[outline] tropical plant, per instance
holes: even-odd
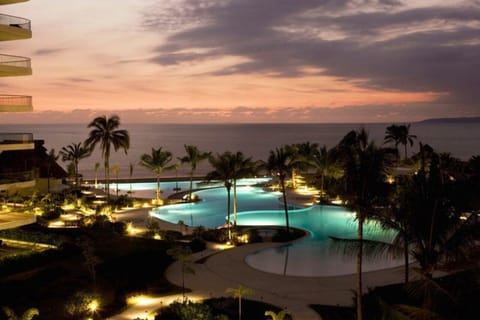
[[[463,211],[455,207],[450,199],[451,185],[455,185],[456,181],[442,178],[443,174],[441,169],[440,156],[433,152],[430,162],[429,169],[421,168],[416,175],[412,177],[412,182],[408,189],[407,200],[412,208],[412,254],[415,260],[419,263],[422,274],[430,280],[433,276],[433,272],[441,266],[453,261],[468,261],[468,255],[480,236],[480,225],[475,222],[475,214],[467,216],[463,215]]]
[[[407,151],[407,147],[408,143],[411,147],[414,142],[414,139],[418,138],[414,135],[410,134],[410,124],[406,125],[398,125],[392,124],[386,128],[384,142],[389,143],[393,142],[397,149],[399,144],[404,145],[404,159],[406,160],[408,156]]]
[[[227,151],[222,154],[218,154],[215,156],[210,156],[209,161],[212,167],[213,167],[213,171],[209,172],[206,176],[206,180],[219,180],[223,182],[227,192],[227,219],[228,239],[231,240],[232,239],[231,230],[231,221],[230,217],[231,213],[231,189],[233,182],[235,167],[233,155],[231,152]]]
[[[65,304],[65,311],[71,316],[75,319],[81,319],[86,317],[94,315],[98,310],[100,300],[98,295],[90,293],[83,291],[78,291],[68,298]]]
[[[242,318],[242,297],[244,297],[248,295],[253,295],[254,291],[252,289],[245,287],[244,286],[240,284],[237,288],[227,288],[226,292],[232,294],[234,298],[238,298],[238,319],[241,320]]]
[[[199,150],[196,146],[192,145],[184,145],[185,153],[186,151],[186,156],[179,158],[182,164],[186,163],[190,164],[190,185],[188,197],[190,201],[192,200],[193,178],[196,169],[199,162],[203,161],[209,158],[211,154],[210,152],[203,152]]]
[[[265,314],[263,315],[271,317],[271,320],[282,320],[286,319],[286,316],[289,315],[291,316],[291,312],[289,310],[285,309],[284,309],[276,313],[274,311],[268,310],[270,311],[265,311]]]
[[[340,165],[336,160],[334,154],[334,149],[328,150],[326,146],[323,146],[316,150],[315,150],[312,158],[310,162],[316,172],[317,176],[320,176],[320,188],[322,195],[326,194],[325,180],[330,177],[332,178],[339,179],[343,176],[343,171]]]
[[[191,319],[200,320],[215,320],[226,319],[218,316],[214,316],[211,307],[206,304],[199,302],[194,302],[190,301],[182,301],[184,302],[175,301],[163,308],[159,309],[159,314],[154,318],[157,320],[193,320]]]
[[[365,220],[378,205],[382,203],[382,194],[388,189],[386,183],[386,176],[391,163],[391,158],[394,153],[391,149],[378,148],[374,143],[369,141],[367,132],[363,129],[356,131],[350,131],[340,142],[338,146],[342,160],[344,170],[343,183],[343,196],[346,200],[346,206],[355,212],[358,224],[357,235],[357,253],[356,272],[357,276],[356,287],[357,320],[362,320],[362,272],[363,250],[364,241],[363,234],[363,227]]]
[[[118,151],[119,149],[123,149],[126,155],[130,145],[130,138],[127,130],[119,129],[120,123],[120,119],[116,114],[108,118],[104,115],[96,118],[86,127],[93,128],[90,132],[88,137],[85,142],[86,147],[93,150],[98,143],[100,145],[102,158],[104,159],[105,181],[108,201],[110,198],[110,179],[109,175],[110,169],[109,164],[111,149],[113,145],[114,151]]]
[[[271,151],[266,163],[264,163],[264,167],[274,176],[278,177],[280,183],[284,208],[286,224],[286,229],[288,235],[290,233],[290,229],[288,209],[287,203],[286,188],[286,180],[288,176],[292,171],[295,165],[295,156],[292,151],[285,147],[281,147]]]
[[[307,142],[300,143],[285,147],[291,148],[295,159],[292,172],[292,185],[293,189],[297,189],[297,177],[296,179],[297,172],[307,171],[308,169],[312,167],[312,163],[317,152],[319,147],[317,143],[311,143],[307,141]]]
[[[36,308],[30,308],[28,309],[21,315],[20,316],[15,313],[14,310],[9,307],[2,307],[4,313],[7,317],[7,320],[31,320],[35,318],[37,316],[39,316],[39,310]]]
[[[73,143],[69,145],[62,148],[59,153],[62,157],[62,161],[71,161],[74,167],[75,185],[77,187],[80,185],[78,179],[79,175],[78,170],[78,165],[80,160],[89,157],[91,154],[91,149],[86,147],[80,142],[76,143]]]
[[[160,180],[162,172],[174,169],[175,165],[168,165],[172,159],[172,153],[168,151],[162,149],[162,146],[157,149],[153,148],[152,147],[151,154],[143,154],[141,157],[140,164],[146,168],[152,171],[156,174],[156,181],[157,185],[156,190],[156,203],[161,205],[160,195],[161,191],[160,186]]]

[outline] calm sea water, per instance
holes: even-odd
[[[129,164],[134,164],[133,177],[138,178],[152,177],[150,172],[138,165],[139,159],[142,154],[151,152],[151,148],[161,147],[172,152],[176,158],[184,155],[184,144],[194,144],[202,150],[221,153],[228,150],[233,152],[240,151],[256,159],[266,159],[270,150],[285,144],[300,143],[308,141],[329,147],[335,146],[347,132],[353,129],[366,128],[373,140],[380,144],[383,142],[386,127],[391,124],[374,124],[189,124],[125,124],[121,127],[129,131],[131,139],[131,145],[127,155],[122,151],[112,154],[110,165],[120,165],[120,177],[129,177]],[[417,141],[430,144],[435,150],[442,152],[450,152],[453,156],[466,160],[473,155],[480,155],[480,123],[413,123],[411,127],[411,133],[417,135]],[[38,124],[40,125],[0,125],[0,132],[24,132],[33,133],[35,139],[41,139],[45,141],[45,147],[49,150],[53,148],[58,152],[61,148],[72,143],[82,142],[88,137],[89,129],[84,125],[77,124],[59,125]],[[94,177],[95,162],[103,163],[98,149],[91,157],[81,161],[79,165],[80,172],[87,178]],[[197,170],[198,174],[204,174],[210,170],[208,163],[202,163]],[[185,165],[179,171],[178,175],[188,175],[188,169]],[[164,176],[175,176],[175,172],[166,172]],[[413,151],[418,151],[418,143],[414,143]]]

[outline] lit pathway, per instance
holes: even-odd
[[[331,277],[302,277],[284,276],[261,272],[250,267],[244,262],[245,256],[257,250],[280,245],[277,243],[261,243],[246,245],[211,255],[204,264],[193,263],[191,266],[195,269],[195,274],[185,274],[186,287],[190,288],[195,297],[202,296],[206,298],[222,296],[228,296],[225,292],[227,288],[236,288],[240,284],[254,290],[255,294],[246,298],[266,302],[291,311],[295,320],[313,320],[321,318],[308,305],[313,304],[337,305],[346,306],[352,305],[353,299],[352,291],[355,287],[355,275]],[[403,267],[393,269],[364,273],[364,284],[366,288],[378,285],[385,285],[402,281]],[[177,262],[170,266],[165,273],[168,280],[181,286],[181,265]],[[201,258],[202,253],[195,255],[194,259]]]
[[[332,277],[297,277],[276,275],[256,270],[248,266],[244,260],[248,254],[259,250],[280,245],[279,243],[259,243],[241,246],[233,249],[218,251],[211,249],[192,255],[192,262],[208,256],[205,263],[191,263],[196,274],[185,274],[185,286],[193,291],[188,294],[188,298],[192,300],[214,297],[227,296],[226,288],[236,288],[240,284],[254,290],[254,295],[246,297],[290,310],[294,316],[294,320],[313,320],[322,319],[308,305],[313,304],[349,306],[353,304],[353,291],[355,287],[355,274]],[[137,317],[144,319],[154,319],[146,316],[152,312],[176,300],[181,300],[181,294],[162,297],[156,297],[140,302],[118,315],[108,318],[112,320],[131,320]],[[363,280],[365,291],[371,287],[401,282],[403,278],[403,267],[364,273]],[[149,220],[148,209],[140,209],[116,215],[117,220],[133,221],[136,227],[144,228],[145,224]],[[181,287],[181,264],[177,261],[167,269],[165,275],[168,280]],[[166,229],[180,229],[180,226],[157,220]]]

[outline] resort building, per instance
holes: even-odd
[[[0,209],[0,229],[12,228],[35,222],[35,217],[16,213],[9,209],[7,205],[9,195],[15,194],[26,189],[31,189],[35,187],[35,177],[33,168],[26,165],[22,165],[23,160],[17,158],[12,165],[4,162],[0,168],[0,194],[2,201]],[[23,18],[0,13],[0,41],[11,41],[31,38],[32,36],[30,20]],[[35,147],[32,133],[2,133],[0,127],[0,156],[3,157],[10,152],[16,152],[24,150],[34,150]],[[0,54],[0,77],[32,75],[32,71],[30,58],[7,54]],[[6,94],[0,91],[0,112],[24,112],[33,111],[32,96]],[[29,0],[0,0],[0,5],[8,5],[21,2],[25,2]]]

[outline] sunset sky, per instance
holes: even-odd
[[[96,115],[116,113],[129,122],[367,122],[414,121],[432,117],[455,117],[480,116],[480,1],[427,0],[157,0],[33,0],[24,3],[0,6],[1,13],[24,17],[32,20],[33,39],[1,42],[1,53],[31,57],[34,74],[30,77],[0,78],[0,93],[33,95],[35,113],[0,114],[0,124],[20,120],[27,122],[86,122]]]

